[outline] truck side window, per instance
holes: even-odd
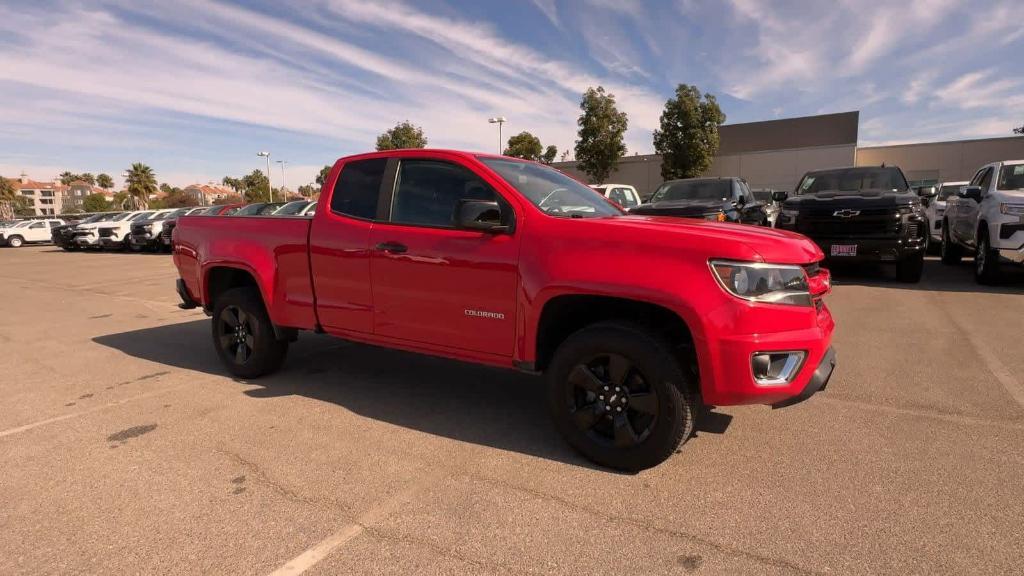
[[[470,170],[448,162],[429,160],[404,160],[400,163],[392,206],[391,221],[397,223],[442,227],[453,227],[455,211],[460,199],[496,201],[496,195],[492,188]]]
[[[989,185],[991,181],[993,170],[992,168],[986,168],[984,174],[981,178],[978,184],[981,188],[983,194],[988,191]]]
[[[335,185],[331,200],[331,208],[333,212],[364,219],[375,219],[377,212],[377,208],[381,184],[387,164],[387,158],[376,158],[346,163]]]

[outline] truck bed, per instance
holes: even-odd
[[[259,286],[270,318],[276,325],[310,330],[317,325],[309,264],[308,241],[312,219],[308,217],[239,216],[235,217],[186,216],[179,219],[174,231],[174,259],[190,295],[205,307],[209,308],[208,287],[212,271],[219,268],[228,268],[248,272]]]

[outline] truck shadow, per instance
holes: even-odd
[[[973,261],[965,259],[957,265],[945,265],[937,257],[927,257],[925,263],[922,279],[919,283],[904,283],[897,280],[895,273],[895,266],[873,265],[869,264],[855,265],[830,262],[826,265],[832,273],[835,286],[856,285],[906,290],[946,292],[966,292],[1000,294],[1024,294],[1024,270],[1007,265],[1001,270],[1002,280],[999,284],[990,286],[982,285],[975,282],[973,274]]]
[[[567,446],[552,425],[547,413],[543,378],[521,373],[343,341],[327,336],[303,333],[291,349],[281,372],[244,383],[261,386],[243,393],[256,399],[297,395],[335,404],[363,416],[439,436],[590,468],[597,468]],[[210,341],[208,320],[194,321],[96,337],[92,341],[141,359],[186,369],[227,377]],[[709,411],[701,419],[697,432],[724,434],[732,416]]]

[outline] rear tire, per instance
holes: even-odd
[[[250,287],[227,290],[215,302],[212,317],[212,336],[217,353],[227,369],[236,376],[249,379],[260,377],[278,370],[284,361],[288,347],[288,341],[276,340],[273,327],[268,316],[258,289]]]
[[[897,277],[900,282],[913,283],[919,282],[922,276],[924,261],[923,251],[921,254],[904,259],[898,262],[897,267]]]
[[[8,238],[7,243],[9,247],[15,248],[19,248],[24,245],[23,237],[15,235]]]
[[[953,243],[948,228],[948,223],[944,222],[942,228],[942,240],[940,248],[942,263],[948,265],[955,265],[961,262],[963,255],[963,250],[961,246]]]
[[[556,427],[571,446],[595,463],[619,470],[637,471],[657,465],[667,459],[693,432],[698,403],[689,378],[666,341],[642,328],[624,323],[600,323],[583,329],[569,336],[559,347],[547,371],[549,408]]]
[[[988,285],[994,284],[998,282],[1000,274],[999,257],[998,251],[991,249],[989,240],[987,227],[982,227],[978,232],[977,237],[975,259],[975,278],[978,283]]]

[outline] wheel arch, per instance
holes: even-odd
[[[672,346],[683,368],[693,373],[693,386],[698,387],[699,375],[697,344],[693,323],[689,323],[681,314],[659,303],[632,298],[580,293],[570,293],[553,296],[544,302],[537,322],[534,342],[534,370],[545,371],[559,345],[575,332],[588,326],[604,322],[617,321],[637,325],[665,338]]]

